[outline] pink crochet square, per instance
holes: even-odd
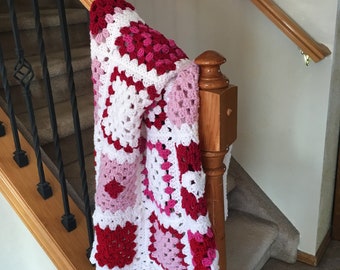
[[[150,239],[151,245],[149,246],[150,256],[157,264],[161,265],[163,269],[174,270],[186,270],[188,265],[184,262],[185,255],[181,252],[184,246],[181,242],[183,235],[173,228],[172,227],[166,228],[163,225],[162,226],[153,212],[149,219],[152,224],[150,231],[152,235]]]
[[[101,160],[98,179],[99,183],[97,187],[96,197],[96,204],[101,207],[102,211],[109,210],[112,212],[119,210],[124,210],[130,206],[134,205],[136,201],[136,171],[136,164],[132,163],[124,162],[123,164],[119,164],[116,160],[110,160],[106,155],[102,155]]]
[[[170,121],[179,128],[183,124],[187,124],[191,125],[198,122],[198,117],[199,98],[198,85],[198,66],[193,63],[181,71],[176,78],[175,82],[169,94],[168,109],[168,116]]]

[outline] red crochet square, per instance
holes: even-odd
[[[204,270],[211,269],[211,266],[216,257],[216,246],[214,236],[211,228],[208,228],[207,234],[201,234],[198,232],[194,233],[188,230],[188,235],[190,244],[191,252],[193,256],[193,260],[194,270]]]
[[[107,23],[105,19],[105,14],[114,14],[114,7],[118,7],[124,10],[125,9],[129,8],[133,10],[134,10],[134,7],[129,3],[123,0],[97,0],[92,2],[90,13],[90,30],[93,35],[95,35],[102,31],[107,25]]]
[[[199,145],[191,140],[191,142],[188,146],[181,144],[180,143],[177,147],[176,145],[176,151],[178,162],[178,164],[181,175],[189,171],[200,171],[201,169],[201,161]]]
[[[147,71],[155,69],[158,75],[163,75],[163,74],[176,69],[175,62],[181,59],[187,58],[186,54],[179,48],[177,46],[173,40],[169,40],[162,34],[140,21],[138,22],[132,21],[129,26],[121,28],[121,35],[116,39],[115,44],[118,48],[121,56],[126,55],[130,56],[130,61],[135,59],[138,61],[138,65],[145,64]]]
[[[196,198],[196,196],[188,191],[188,190],[182,187],[181,190],[182,202],[182,206],[185,210],[187,215],[189,215],[192,219],[197,220],[201,215],[204,216],[207,214],[207,203],[205,198],[204,197]]]
[[[124,227],[118,226],[113,232],[108,226],[104,230],[99,227],[99,225],[95,226],[95,230],[98,244],[97,243],[95,258],[97,259],[98,265],[102,267],[106,265],[110,269],[117,266],[121,268],[132,263],[133,260],[136,253],[135,249],[136,245],[135,241],[136,237],[135,231],[136,233],[137,226],[129,222],[127,222]]]

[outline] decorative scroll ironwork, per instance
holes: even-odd
[[[50,184],[45,180],[45,176],[43,168],[40,147],[40,143],[36,124],[32,101],[31,97],[30,84],[34,76],[33,70],[29,62],[24,58],[24,52],[22,48],[15,9],[12,0],[7,0],[10,16],[16,51],[18,60],[15,66],[14,76],[20,83],[24,90],[23,92],[25,97],[25,100],[31,126],[31,130],[33,138],[33,144],[36,157],[37,166],[39,177],[39,182],[37,185],[37,189],[41,196],[45,199],[51,197],[53,193]]]
[[[9,86],[9,84],[7,78],[7,73],[4,62],[3,52],[1,46],[0,47],[0,71],[2,79],[3,86],[5,93],[7,105],[7,109],[10,120],[12,131],[13,141],[14,139],[15,150],[13,154],[13,157],[18,166],[21,167],[27,166],[29,162],[25,151],[21,149],[21,145],[20,143],[16,120],[12,101],[11,92]],[[5,133],[5,130],[3,130],[3,133]]]

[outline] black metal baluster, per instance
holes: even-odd
[[[40,147],[40,143],[36,124],[32,101],[31,97],[30,84],[34,76],[33,70],[29,62],[25,59],[23,50],[21,44],[15,9],[12,0],[7,0],[11,20],[12,28],[15,44],[18,61],[15,67],[14,76],[20,83],[24,90],[25,101],[28,110],[32,133],[33,139],[33,145],[36,157],[39,177],[39,182],[37,185],[37,189],[41,196],[46,199],[52,196],[52,190],[50,184],[45,180],[45,176],[43,168]]]
[[[4,123],[0,121],[0,137],[6,136],[5,135],[6,133],[5,128],[3,124]]]
[[[68,33],[67,24],[64,1],[62,0],[57,0],[60,23],[62,37],[64,49],[64,56],[66,61],[66,65],[68,76],[68,82],[70,93],[70,97],[72,108],[72,113],[77,145],[77,150],[82,182],[83,196],[85,207],[85,213],[87,225],[88,235],[90,245],[92,245],[93,239],[93,224],[91,214],[90,202],[88,192],[87,177],[85,167],[84,154],[82,138],[79,117],[77,105],[77,101],[75,91],[75,87],[73,75],[72,61],[70,49],[69,37]]]
[[[49,72],[48,68],[47,61],[45,46],[43,38],[42,29],[40,18],[39,4],[37,0],[33,0],[33,10],[35,21],[35,27],[37,34],[38,41],[40,53],[40,57],[43,75],[48,105],[50,119],[53,135],[53,139],[55,148],[56,158],[57,158],[58,176],[61,188],[64,211],[61,221],[67,231],[73,231],[76,227],[76,220],[73,214],[71,214],[69,204],[66,181],[65,178],[64,167],[58,131],[56,116],[52,91]]]
[[[5,79],[7,82],[7,76],[6,71],[4,67],[4,61],[2,55],[2,49],[0,45],[0,69],[2,70],[0,70],[2,81],[3,83]],[[6,133],[5,126],[4,126],[2,121],[0,121],[0,137],[2,137],[6,135]],[[5,85],[4,83],[3,85]]]
[[[7,109],[10,120],[12,132],[13,140],[14,140],[15,150],[13,154],[13,158],[19,167],[23,167],[29,164],[28,159],[28,158],[25,151],[21,149],[21,145],[20,143],[17,125],[13,106],[12,102],[11,93],[9,85],[7,78],[7,72],[5,67],[3,53],[1,45],[0,47],[0,64],[1,62],[0,68],[3,86],[5,93],[7,105]]]

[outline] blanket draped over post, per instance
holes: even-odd
[[[135,269],[142,270],[165,269],[218,269],[218,255],[204,197],[205,177],[201,165],[198,132],[198,68],[175,43],[147,25],[137,14],[132,5],[122,0],[96,0],[92,5],[90,13],[90,26],[92,73],[94,93],[94,134],[96,181],[95,210],[93,215],[95,238],[92,249],[91,261],[96,264],[97,269]]]

